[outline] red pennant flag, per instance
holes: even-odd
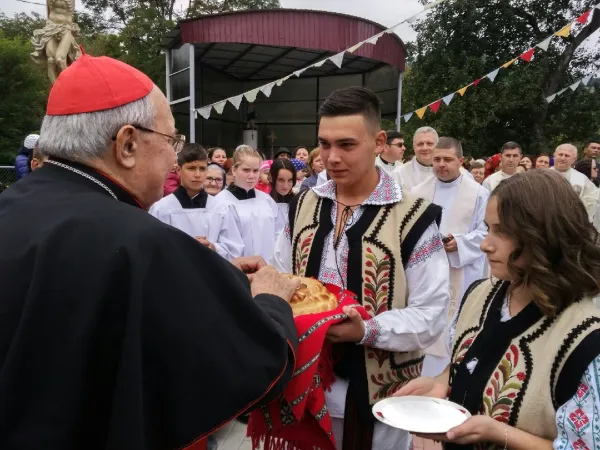
[[[439,100],[429,105],[431,110],[435,113],[437,113],[439,110],[442,103],[442,99]]]
[[[482,80],[482,78],[480,78],[478,79],[473,82],[473,86],[477,86]]]
[[[532,59],[535,51],[535,48],[532,48],[520,55],[520,58],[527,62],[531,62]]]
[[[588,10],[588,11],[584,13],[576,19],[577,22],[583,25],[584,25],[587,23],[590,13],[591,15],[591,10]]]

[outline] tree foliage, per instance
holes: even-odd
[[[31,50],[29,43],[14,38],[10,39],[4,37],[0,34],[0,82],[0,165],[12,164],[18,150],[21,146],[26,135],[38,131],[40,127],[40,119],[43,115],[46,103],[49,82],[45,71],[36,67],[29,57]]]
[[[549,105],[544,98],[594,70],[600,63],[600,50],[584,43],[585,39],[600,28],[600,11],[595,10],[587,26],[579,26],[568,40],[554,39],[548,52],[537,50],[534,61],[530,63],[522,62],[500,73],[493,84],[485,79],[476,87],[470,87],[462,98],[457,94],[450,106],[443,105],[438,114],[427,112],[422,122],[416,116],[402,128],[410,135],[418,126],[429,125],[435,127],[441,134],[453,136],[462,140],[467,152],[477,156],[494,154],[507,140],[517,140],[530,152],[549,151],[557,142],[569,140],[579,143],[600,130],[600,97],[581,89],[574,93],[570,92]],[[410,111],[423,106],[468,84],[493,70],[547,37],[591,7],[596,0],[454,0],[433,9],[427,17],[416,25],[417,34],[416,53],[405,79],[403,111]]]

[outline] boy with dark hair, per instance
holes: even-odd
[[[160,220],[181,230],[194,237],[202,244],[216,251],[228,261],[241,256],[243,250],[243,242],[235,220],[235,211],[228,207],[215,207],[214,198],[206,193],[204,186],[208,162],[208,155],[205,149],[198,144],[188,142],[177,156],[177,172],[180,177],[180,186],[171,194],[165,197],[156,203],[150,208],[149,213]]]
[[[372,404],[389,396],[421,373],[424,349],[434,343],[445,327],[447,306],[449,299],[449,269],[438,226],[441,216],[441,208],[405,193],[392,177],[375,165],[376,152],[386,144],[386,133],[380,129],[380,101],[375,93],[360,86],[334,91],[321,107],[318,137],[322,158],[330,180],[297,196],[290,205],[289,225],[278,240],[273,261],[280,271],[317,279],[351,291],[372,317],[364,322],[357,310],[346,309],[347,321],[329,328],[327,338],[333,345],[336,379],[326,397],[326,409],[330,414],[337,448],[351,449],[404,450],[410,446],[410,434],[375,421],[371,411]]]

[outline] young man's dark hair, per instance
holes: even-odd
[[[319,117],[331,117],[357,115],[363,115],[373,132],[379,131],[381,126],[381,102],[377,95],[372,91],[368,89],[360,87],[350,87],[341,89],[335,91],[328,97],[320,108],[319,113]]]
[[[518,149],[522,155],[522,149],[521,145],[516,142],[512,141],[509,141],[502,146],[501,153],[504,153],[505,150],[509,150]]]
[[[403,133],[393,130],[389,130],[391,131],[386,131],[387,139],[386,143],[389,145],[396,139],[404,139],[404,137]]]
[[[589,147],[592,144],[597,143],[595,144],[600,144],[600,136],[596,136],[590,138],[585,142],[584,149]]]
[[[196,143],[186,143],[181,151],[177,156],[177,162],[180,167],[187,163],[190,163],[196,161],[208,161],[208,153],[204,147]]]

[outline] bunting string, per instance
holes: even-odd
[[[435,113],[439,111],[442,103],[449,107],[457,92],[462,98],[469,88],[478,86],[487,77],[493,84],[501,69],[507,69],[520,60],[524,61],[528,63],[532,61],[537,49],[547,51],[551,42],[555,37],[567,38],[572,34],[574,24],[586,25],[594,9],[600,9],[600,3],[582,14],[573,21],[551,35],[539,43],[528,49],[524,52],[495,69],[454,92],[443,97],[429,104],[403,115],[404,123],[408,122],[415,114],[419,119],[423,119],[428,109]],[[570,87],[574,92],[585,79],[585,78],[549,97],[545,99],[549,103],[562,94]]]
[[[575,81],[574,83],[559,91],[545,98],[546,102],[550,104],[558,97],[562,96],[566,92],[569,90],[573,92],[577,90],[581,86],[587,87],[590,82],[596,75],[600,75],[600,69],[588,75],[579,80]]]
[[[227,103],[231,103],[238,110],[244,97],[250,103],[255,101],[259,92],[269,98],[274,87],[279,87],[290,78],[294,77],[299,77],[306,71],[312,68],[319,68],[328,62],[332,63],[339,68],[343,66],[344,57],[346,53],[352,54],[361,47],[366,44],[376,45],[377,41],[385,34],[392,34],[401,25],[414,22],[420,15],[433,8],[447,1],[448,0],[437,0],[424,6],[422,10],[395,25],[336,54],[306,67],[298,70],[284,77],[233,97],[198,108],[193,108],[192,112],[197,119],[199,114],[205,119],[209,119],[213,110],[218,114],[222,114]]]

